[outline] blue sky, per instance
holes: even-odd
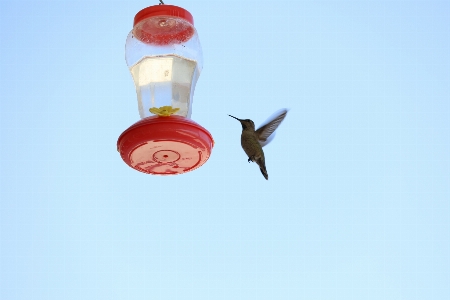
[[[209,161],[199,169],[183,175],[163,177],[142,174],[126,166],[115,149],[118,136],[139,118],[135,89],[124,59],[125,38],[132,27],[134,15],[141,9],[158,1],[0,1],[0,299],[199,299],[446,299],[450,298],[450,5],[449,1],[165,1],[191,11],[203,48],[204,66],[195,91],[192,119],[211,131],[216,143]],[[272,143],[264,148],[270,180],[265,181],[255,164],[249,164],[240,144],[241,126],[227,114],[261,123],[282,106],[291,109]]]

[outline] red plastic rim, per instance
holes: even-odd
[[[169,5],[154,5],[146,8],[137,13],[134,20],[133,34],[136,38],[145,43],[163,46],[173,44],[181,44],[188,41],[193,36],[195,32],[192,15],[186,10],[180,7]]]
[[[175,175],[185,173],[196,169],[203,165],[210,157],[214,142],[210,133],[204,128],[192,120],[177,116],[163,117],[153,116],[141,120],[131,126],[121,134],[117,142],[117,149],[125,163],[137,170],[144,173],[158,175]]]
[[[186,10],[180,7],[171,5],[155,5],[143,9],[135,15],[133,27],[137,25],[141,21],[148,18],[156,16],[172,16],[181,18],[185,20],[194,25],[193,16]]]

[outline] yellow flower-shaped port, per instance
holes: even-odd
[[[154,114],[164,117],[167,117],[177,112],[180,108],[174,108],[171,106],[163,106],[159,108],[154,107],[150,108],[149,111]]]

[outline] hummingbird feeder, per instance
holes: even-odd
[[[117,142],[117,148],[124,162],[138,171],[150,174],[163,175],[174,175],[189,172],[203,165],[208,159],[214,144],[211,134],[204,128],[191,119],[193,97],[195,86],[201,71],[203,62],[201,45],[195,28],[192,15],[186,10],[180,7],[169,5],[155,5],[143,9],[136,14],[133,28],[127,37],[125,50],[126,62],[129,68],[135,84],[138,103],[138,108],[141,119],[132,125],[121,134]]]

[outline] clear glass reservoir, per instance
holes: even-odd
[[[140,117],[144,118],[155,115],[150,109],[170,108],[174,115],[190,118],[191,114],[194,89],[203,66],[202,51],[199,39],[192,20],[188,17],[182,17],[158,15],[152,16],[141,16],[142,20],[138,19],[140,14],[136,14],[135,24],[126,41],[126,61],[134,81],[136,90]]]

